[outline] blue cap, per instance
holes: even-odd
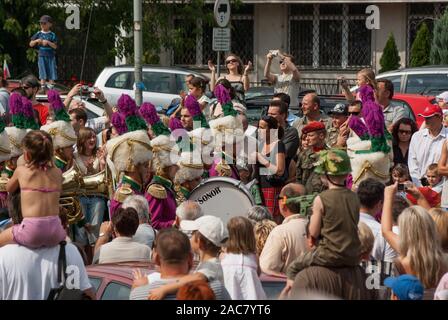
[[[401,300],[423,300],[424,288],[421,282],[414,276],[405,274],[398,277],[389,277],[384,280],[384,285],[392,289],[394,294]]]

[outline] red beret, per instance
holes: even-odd
[[[306,126],[302,128],[302,134],[306,134],[312,132],[321,130],[325,130],[326,129],[324,123],[320,122],[312,122],[307,125]]]

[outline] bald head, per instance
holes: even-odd
[[[306,193],[305,187],[301,184],[295,183],[291,183],[289,184],[288,184],[284,187],[283,188],[280,193],[280,197],[294,198],[297,197],[305,195]],[[292,214],[296,214],[300,212],[300,205],[296,203],[288,203],[290,204],[280,205],[280,210],[282,214],[286,217]]]
[[[302,100],[302,108],[303,114],[309,118],[314,118],[320,115],[320,100],[317,94],[315,93],[309,93],[304,96]]]
[[[176,209],[176,214],[179,219],[182,220],[195,220],[200,217],[204,215],[201,208],[197,202],[188,200],[184,202]]]

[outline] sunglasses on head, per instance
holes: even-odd
[[[230,59],[232,60],[227,60],[226,62],[227,64],[239,62],[238,61],[237,59]]]

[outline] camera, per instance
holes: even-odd
[[[269,52],[273,57],[277,57],[279,54],[279,50],[270,50]]]
[[[90,87],[86,85],[83,85],[81,88],[82,92],[84,92],[93,93],[95,89],[94,87]]]
[[[406,191],[406,187],[404,183],[399,183],[398,186],[398,191]]]

